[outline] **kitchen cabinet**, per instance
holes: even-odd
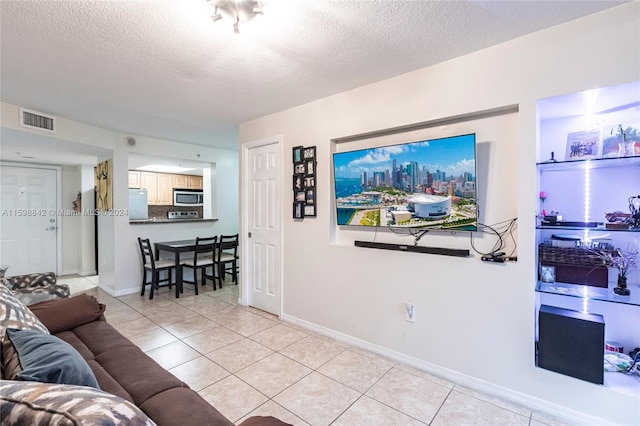
[[[640,271],[634,268],[629,272],[627,284],[632,294],[627,296],[616,294],[618,270],[603,264],[601,253],[616,248],[625,251],[637,249],[640,228],[627,223],[632,198],[640,192],[640,81],[628,84],[538,100],[538,110],[536,218],[537,273],[534,278],[536,295],[536,348],[541,349],[543,336],[549,333],[541,319],[543,311],[552,309],[602,317],[604,332],[602,347],[596,342],[594,348],[602,353],[602,366],[605,354],[605,341],[621,345],[625,354],[640,346]],[[623,393],[640,395],[640,386],[636,376],[607,371],[604,376],[604,386]],[[566,347],[554,354],[555,359],[576,367],[582,362],[574,347]],[[623,220],[612,224],[608,219],[614,214]],[[540,353],[536,352],[536,364],[541,367]]]
[[[157,188],[158,184],[157,173],[149,172],[141,172],[141,188],[146,189],[148,194],[148,204],[153,205],[157,204],[158,196],[158,190]]]
[[[203,187],[203,177],[201,176],[189,175],[188,178],[188,188],[191,189],[202,189]]]
[[[128,173],[128,187],[131,188],[141,188],[141,173],[140,171],[136,171],[130,170]]]
[[[173,175],[172,176],[172,182],[173,188],[183,189],[184,188],[188,188],[189,183],[188,182],[188,175],[180,174],[175,174]]]
[[[161,173],[157,173],[157,205],[173,205],[173,184],[172,179],[173,175]]]
[[[141,187],[148,190],[148,205],[173,205],[173,198],[172,175],[162,173],[144,172],[140,172],[141,180]]]
[[[177,174],[172,175],[173,188],[180,189],[202,189],[203,185],[203,180],[202,176],[193,175]]]

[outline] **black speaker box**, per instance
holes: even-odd
[[[603,384],[604,374],[604,332],[605,324],[602,315],[592,314],[545,305],[541,305],[538,316],[538,366],[545,369],[597,384]]]

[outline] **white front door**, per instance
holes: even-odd
[[[1,192],[0,211],[0,263],[9,266],[8,276],[40,272],[57,272],[57,174],[56,169],[36,168],[1,165],[0,170]]]
[[[248,303],[252,306],[279,316],[281,312],[282,261],[281,256],[281,206],[280,159],[280,145],[276,140],[263,143],[245,144],[245,183],[243,187],[245,193],[244,214],[245,232],[245,251],[247,268],[244,275],[246,281],[245,288],[248,292]]]

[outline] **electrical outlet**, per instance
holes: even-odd
[[[406,303],[405,315],[405,319],[407,322],[411,322],[415,323],[415,309],[414,305],[410,303]]]

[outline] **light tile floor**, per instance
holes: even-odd
[[[258,310],[237,305],[238,287],[230,283],[215,292],[209,284],[196,297],[191,286],[186,286],[184,295],[177,299],[169,288],[161,288],[152,301],[137,294],[114,298],[97,288],[83,290],[107,305],[105,316],[110,323],[161,365],[185,382],[232,421],[238,423],[251,415],[272,415],[295,425],[332,426],[469,425],[521,425],[525,426],[564,425],[562,421],[460,386],[405,365],[280,321],[277,317]]]

